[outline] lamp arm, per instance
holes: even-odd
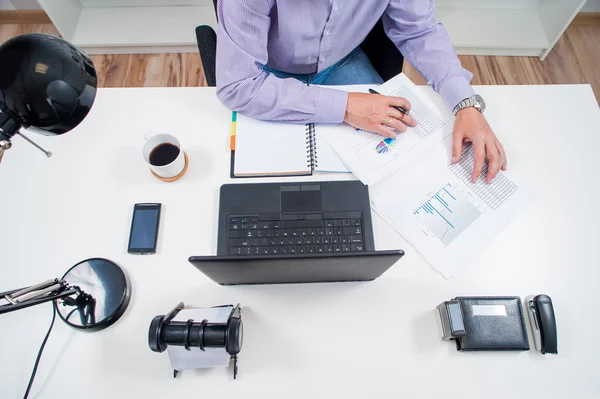
[[[17,289],[0,293],[0,298],[7,301],[5,305],[0,305],[0,314],[15,311],[47,302],[52,301],[70,296],[79,292],[76,288],[71,288],[66,282],[56,279],[49,280],[40,284],[21,289]]]

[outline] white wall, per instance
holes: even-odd
[[[16,9],[23,10],[30,10],[41,9],[41,7],[37,1],[38,0],[11,0],[12,3]]]
[[[588,0],[584,7],[583,6],[582,12],[600,12],[600,0]]]
[[[149,5],[155,5],[154,3],[161,5],[172,3],[176,3],[181,5],[194,4],[211,4],[211,0],[151,0],[147,1],[143,0],[81,0],[83,5],[94,6],[107,6],[122,5],[126,6]],[[541,2],[540,0],[506,0],[500,1],[492,0],[482,4],[483,7],[498,7],[498,2],[504,8],[537,8]],[[42,9],[36,0],[0,0],[0,10],[25,9]],[[461,5],[468,7],[473,6],[474,0],[437,0],[438,7],[446,6],[450,4],[454,6]],[[600,12],[600,0],[588,0],[581,12]]]
[[[14,10],[15,8],[13,4],[12,4],[10,0],[0,0],[0,10]]]

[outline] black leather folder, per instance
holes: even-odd
[[[466,335],[456,339],[458,351],[507,350],[525,351],[530,349],[520,297],[457,297],[456,300],[460,301],[461,307],[463,313]]]

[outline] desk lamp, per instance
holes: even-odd
[[[92,60],[80,50],[60,38],[43,34],[29,34],[13,38],[0,46],[0,162],[4,151],[12,147],[11,139],[23,128],[38,133],[51,136],[61,135],[70,131],[80,124],[90,111],[96,95],[97,77]],[[54,323],[56,312],[65,323],[74,328],[86,331],[98,331],[111,325],[119,319],[129,304],[131,292],[129,278],[119,266],[107,259],[95,258],[82,261],[71,268],[61,279],[54,279],[29,287],[0,293],[0,314],[18,310],[46,302],[53,302],[53,316],[51,325],[41,347],[24,397],[28,396],[42,352]],[[50,153],[23,136],[29,142],[45,153],[49,158]]]
[[[0,161],[4,152],[12,147],[11,138],[18,134],[49,156],[53,155],[19,132],[21,128],[49,136],[61,135],[75,128],[86,116],[91,108],[95,98],[97,85],[97,75],[91,59],[78,49],[60,38],[43,34],[27,34],[10,39],[0,47]]]

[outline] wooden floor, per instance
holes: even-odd
[[[590,83],[600,104],[600,15],[588,16],[583,14],[574,21],[543,63],[537,57],[514,57],[460,56],[461,63],[474,74],[472,83],[476,85],[564,84],[581,83]],[[205,86],[205,80],[199,54],[151,54],[149,55],[96,55],[92,57],[98,71],[101,87],[166,87]],[[22,24],[2,23],[0,27],[0,43],[20,34],[35,32],[58,34],[53,25],[36,23]],[[405,65],[405,73],[417,83],[424,83],[424,79],[409,65]]]

